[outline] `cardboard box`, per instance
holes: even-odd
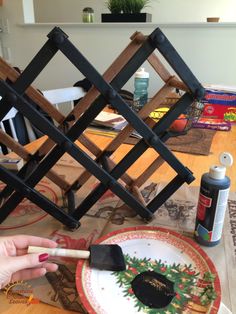
[[[206,94],[204,100],[204,102],[205,106],[201,117],[204,118],[221,120],[230,122],[231,124],[235,124],[236,122],[236,91],[229,91],[217,89],[206,89]]]

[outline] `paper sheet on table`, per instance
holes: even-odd
[[[221,302],[220,307],[218,313],[219,314],[232,314],[232,312],[224,305],[225,304]]]
[[[52,238],[58,242],[61,247],[68,248],[86,249],[95,239],[109,232],[127,227],[132,227],[145,224],[136,213],[120,201],[111,191],[107,192],[86,215],[81,219],[81,227],[77,230],[73,232],[67,230],[57,221],[49,215],[31,224],[21,228],[16,229],[0,230],[1,235],[17,234],[21,233],[39,235]],[[219,313],[236,313],[236,299],[233,292],[236,291],[236,193],[230,193],[227,212],[226,210],[225,225],[222,240],[220,244],[213,248],[202,247],[213,261],[218,271],[221,283],[222,297],[223,304],[220,309]],[[33,288],[34,295],[42,301],[69,310],[73,310],[80,313],[83,311],[81,307],[75,285],[75,272],[76,264],[67,259],[61,261],[59,269],[56,274],[50,274],[38,280],[29,281]],[[153,226],[161,226],[175,230],[189,236],[193,233],[195,222],[196,210],[199,188],[185,185],[174,194],[156,211],[154,219],[146,225]],[[156,193],[162,189],[164,185],[150,182],[141,187],[141,192],[146,202],[152,199]],[[66,176],[70,175],[76,177],[81,170],[79,166],[73,163],[70,160],[64,159],[59,166],[61,173]],[[85,195],[89,192],[96,182],[92,179],[79,194]],[[48,188],[56,193],[60,201],[60,191],[51,185]],[[82,200],[78,194],[78,202]],[[36,209],[28,216],[32,219],[32,214]],[[35,215],[41,213],[38,209]],[[28,209],[31,209],[27,202]]]

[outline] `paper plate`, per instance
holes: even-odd
[[[99,314],[144,313],[148,314],[189,313],[217,313],[220,305],[221,296],[220,283],[218,275],[212,262],[206,254],[194,241],[168,229],[156,227],[142,227],[128,228],[113,232],[104,237],[99,239],[96,243],[111,244],[117,244],[121,246],[126,260],[126,270],[121,272],[114,272],[97,270],[89,267],[88,261],[79,261],[76,272],[76,286],[84,309],[89,313]],[[168,304],[163,305],[164,295],[171,295],[166,293],[165,286],[167,280],[172,285],[174,294]]]

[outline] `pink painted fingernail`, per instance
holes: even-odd
[[[48,260],[49,256],[50,255],[46,253],[44,254],[39,255],[39,262],[43,262],[47,260]]]

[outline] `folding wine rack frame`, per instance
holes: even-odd
[[[145,221],[151,219],[154,212],[184,183],[190,183],[195,179],[191,171],[180,162],[164,143],[171,135],[168,129],[171,124],[179,115],[187,110],[195,100],[200,101],[204,95],[204,89],[189,69],[166,37],[158,27],[148,37],[137,31],[132,37],[129,44],[102,76],[95,69],[69,40],[67,35],[60,28],[56,27],[48,34],[48,40],[20,75],[1,58],[0,63],[0,94],[2,98],[0,102],[0,120],[4,117],[13,106],[25,116],[34,125],[49,137],[34,154],[30,154],[22,146],[8,135],[0,130],[0,141],[27,162],[16,174],[0,166],[0,180],[6,184],[0,194],[1,199],[0,222],[3,222],[6,218],[25,197],[68,227],[73,230],[81,225],[79,221],[105,192],[109,189],[140,215]],[[58,51],[62,52],[70,61],[93,85],[89,91],[79,102],[69,114],[65,117],[36,90],[30,85]],[[118,93],[123,86],[139,68],[146,59],[164,82],[164,85],[155,95],[138,113],[134,112]],[[128,122],[127,126],[102,150],[83,133],[94,119],[105,107],[109,102]],[[167,162],[176,172],[175,177],[146,205],[138,189],[160,166],[163,162]],[[84,167],[84,171],[74,182],[69,183],[51,169],[66,152]],[[58,206],[34,188],[45,175],[62,189],[67,197],[68,210]],[[157,152],[157,157],[147,169],[135,179],[125,172],[150,146]],[[148,115],[160,105],[166,97],[177,88],[184,91],[183,95],[158,122],[154,122]],[[134,129],[143,137],[116,165],[110,157],[131,133]],[[84,185],[91,175],[95,176],[100,182],[76,208],[73,195]],[[154,52],[157,48],[181,80],[177,76],[171,75]],[[60,126],[55,126],[44,117],[30,102],[29,98],[51,116]],[[89,155],[76,143],[77,139],[90,151]],[[122,183],[117,181],[121,179]]]

